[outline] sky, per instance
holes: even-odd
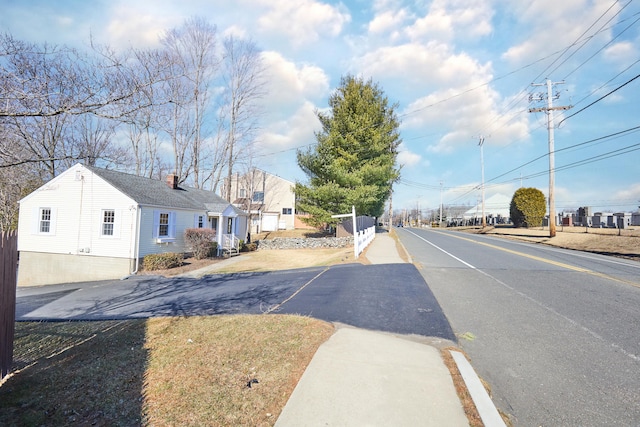
[[[640,73],[640,2],[604,0],[436,0],[426,1],[382,0],[180,0],[1,0],[0,29],[21,40],[86,47],[90,38],[117,49],[156,47],[162,31],[181,26],[185,20],[198,15],[217,27],[218,34],[251,38],[260,48],[267,75],[267,92],[257,142],[256,166],[294,182],[307,180],[295,161],[296,150],[314,145],[319,123],[314,111],[327,109],[330,94],[338,87],[342,76],[353,75],[374,81],[397,108],[402,142],[397,155],[402,174],[393,191],[393,209],[437,209],[440,204],[474,206],[481,201],[482,172],[484,168],[485,200],[497,193],[511,197],[519,187],[536,187],[549,196],[549,133],[547,123],[547,78],[552,84],[552,107],[572,107],[554,110],[555,205],[558,213],[589,205],[594,211],[636,211],[640,205],[640,128],[640,78],[634,80]]]

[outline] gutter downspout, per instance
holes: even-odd
[[[134,252],[135,266],[135,270],[131,272],[128,276],[123,277],[121,280],[124,280],[138,273],[139,267],[139,250],[140,240],[139,238],[140,234],[140,230],[141,210],[139,205],[132,206],[132,208],[136,209],[136,213],[135,230],[133,222],[131,226],[132,230],[132,233],[135,232],[135,247]]]

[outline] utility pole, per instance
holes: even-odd
[[[391,189],[389,199],[389,232],[393,226],[393,217],[392,198],[393,192]]]
[[[480,146],[481,168],[481,186],[482,208],[482,226],[483,230],[486,226],[485,205],[485,199],[484,176],[484,170],[483,149],[484,137],[480,136],[478,145]]]
[[[564,81],[552,83],[550,79],[546,79],[546,83],[536,84],[532,84],[532,86],[547,86],[547,94],[541,93],[535,95],[531,94],[528,101],[541,101],[546,99],[547,103],[547,107],[539,108],[530,108],[528,112],[546,112],[548,121],[547,128],[548,128],[549,172],[549,231],[550,237],[556,237],[556,224],[555,201],[554,189],[555,185],[554,136],[553,110],[568,110],[573,106],[553,106],[553,100],[559,98],[559,93],[553,94],[553,86],[559,84],[564,84]]]
[[[440,208],[439,223],[438,227],[441,228],[442,226],[442,214],[443,202],[442,197],[443,183],[444,182],[440,181]]]

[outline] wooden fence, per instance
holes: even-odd
[[[9,373],[12,364],[15,327],[17,272],[17,233],[14,231],[6,233],[0,233],[0,379],[4,377]]]

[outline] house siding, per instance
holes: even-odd
[[[49,183],[32,193],[20,202],[18,250],[22,252],[41,252],[93,256],[104,256],[116,258],[134,258],[134,248],[131,243],[136,218],[135,211],[136,203],[90,171],[77,166],[65,172]],[[43,207],[51,208],[55,213],[55,229],[51,235],[37,233],[38,210]],[[116,236],[102,236],[102,214],[104,209],[114,210],[116,214]]]
[[[252,223],[252,232],[256,232],[255,228],[259,225],[260,231],[280,229],[295,229],[295,202],[294,183],[278,176],[258,169],[255,169],[244,175],[237,174],[232,177],[231,181],[225,180],[225,188],[230,185],[231,198],[230,202],[240,197],[247,197],[253,199],[254,193],[262,193],[262,213],[268,215],[263,215],[260,219],[261,223]],[[277,216],[275,227],[273,216]],[[283,212],[290,209],[291,214]]]
[[[139,269],[139,262],[145,255],[167,252],[188,252],[184,239],[184,229],[197,227],[196,214],[205,217],[204,227],[210,227],[209,216],[216,217],[220,228],[226,224],[226,215],[233,217],[236,231],[242,229],[237,210],[214,193],[186,187],[172,189],[162,182],[123,173],[77,164],[21,200],[18,229],[18,248],[20,255],[18,286],[79,282],[95,280],[118,279],[135,272]],[[170,213],[170,238],[158,239],[159,211]],[[103,236],[104,211],[113,211],[108,223],[113,232]],[[40,227],[41,208],[46,208],[46,226]]]
[[[135,257],[135,248],[131,239],[136,219],[136,207],[134,202],[90,171],[80,165],[76,165],[20,201],[18,250],[20,251],[19,286],[80,281],[122,277],[130,271],[131,260]],[[51,208],[53,220],[51,234],[38,233],[39,208]],[[106,209],[115,211],[114,236],[102,236],[103,211]]]
[[[206,219],[206,212],[202,211],[184,210],[168,208],[152,207],[141,207],[139,254],[141,258],[147,255],[156,253],[181,252],[188,252],[189,248],[185,245],[184,234],[185,230],[189,228],[194,228],[194,224],[195,215],[204,215]],[[174,240],[170,242],[158,243],[154,230],[154,211],[171,212],[175,213],[175,221]],[[205,228],[210,228],[205,219]]]

